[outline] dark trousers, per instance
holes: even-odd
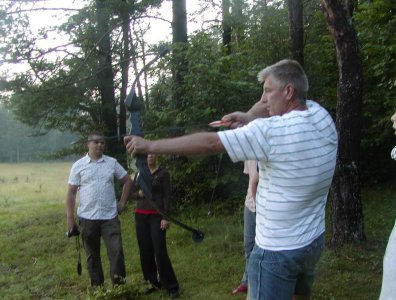
[[[81,218],[79,223],[82,238],[87,257],[87,266],[91,281],[91,285],[102,285],[104,282],[104,278],[101,260],[100,249],[100,240],[102,236],[105,243],[107,251],[107,255],[110,263],[110,276],[113,284],[120,284],[124,283],[126,274],[125,270],[124,251],[123,253],[121,234],[121,228],[119,219],[117,217],[110,220],[90,220]]]
[[[146,280],[150,281],[153,285],[158,285],[158,274],[161,286],[168,290],[180,289],[171,263],[168,255],[166,241],[166,230],[161,230],[160,225],[162,218],[161,214],[148,214],[148,215],[136,213],[135,215],[136,227],[136,234],[139,247],[141,266],[144,278]]]

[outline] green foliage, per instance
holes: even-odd
[[[100,130],[106,133],[111,130],[107,120],[112,118],[108,115],[114,112],[114,119],[116,123],[116,106],[121,105],[121,101],[112,102],[110,110],[107,105],[111,98],[109,94],[103,95],[103,86],[113,85],[112,80],[108,80],[111,76],[106,77],[102,76],[104,55],[99,50],[105,35],[109,34],[111,41],[113,67],[109,74],[113,73],[115,78],[122,77],[120,68],[122,48],[120,16],[137,20],[146,13],[148,8],[157,7],[161,4],[162,0],[148,0],[137,3],[122,1],[105,1],[110,17],[108,24],[98,24],[98,15],[96,10],[95,1],[86,1],[84,7],[71,15],[64,23],[53,26],[46,26],[37,32],[30,31],[29,20],[27,12],[34,4],[34,0],[29,3],[20,0],[1,4],[0,8],[5,17],[0,20],[0,46],[6,62],[25,63],[27,71],[17,72],[15,76],[8,76],[3,74],[1,81],[2,101],[10,105],[18,120],[43,132],[53,129],[73,132],[83,136],[91,130]],[[48,34],[69,37],[70,44],[43,47],[49,43],[40,43],[48,40]],[[121,80],[116,80],[114,90],[107,89],[118,98],[121,87]],[[109,31],[100,33],[101,25],[109,26]],[[66,16],[65,11],[59,16]]]
[[[149,138],[165,137],[176,134],[189,133],[199,130],[211,130],[207,124],[220,118],[226,113],[238,109],[248,109],[259,98],[261,87],[256,82],[255,77],[258,71],[257,67],[242,66],[245,55],[238,53],[224,57],[217,40],[202,32],[197,34],[193,37],[187,50],[188,71],[183,78],[184,90],[189,92],[183,96],[182,107],[175,108],[171,96],[171,82],[161,79],[154,87],[151,92],[145,117],[145,129],[150,132]],[[189,158],[171,157],[163,160],[172,175],[174,195],[177,205],[185,205],[193,201],[203,203],[231,198],[235,199],[232,194],[240,195],[239,191],[245,191],[247,187],[240,184],[239,179],[243,168],[239,165],[233,167],[228,158],[220,160],[219,156],[211,156],[207,157]],[[171,61],[167,66],[171,68]]]
[[[361,166],[360,171],[364,184],[375,184],[395,175],[394,167],[389,162],[389,155],[394,143],[394,139],[391,129],[390,117],[396,109],[394,77],[395,79],[395,51],[396,39],[392,33],[395,26],[395,1],[373,1],[371,2],[362,2],[354,13],[355,25],[361,47],[361,52],[364,68],[364,84],[361,149]],[[309,98],[317,100],[328,109],[335,119],[336,113],[338,79],[339,75],[335,50],[332,38],[325,26],[322,12],[316,7],[311,8],[306,4],[305,8],[310,10],[305,14],[310,16],[306,26],[305,67],[310,83]],[[383,28],[379,31],[373,31],[373,28]]]
[[[261,92],[261,88],[256,79],[256,76],[260,68],[249,59],[251,53],[247,51],[243,52],[236,52],[230,55],[224,56],[217,41],[204,33],[200,33],[191,39],[191,45],[188,52],[189,69],[188,73],[184,79],[184,83],[189,93],[185,97],[184,102],[185,104],[183,113],[186,119],[198,117],[195,111],[196,109],[206,111],[208,107],[211,109],[210,114],[206,115],[204,119],[200,118],[201,122],[209,123],[210,121],[218,119],[226,113],[236,110],[247,110],[260,96]]]
[[[389,163],[390,152],[394,145],[394,139],[391,128],[390,118],[396,110],[396,99],[395,95],[396,91],[396,38],[393,32],[396,27],[396,5],[395,1],[389,0],[375,0],[371,2],[365,2],[359,6],[359,10],[356,15],[356,25],[361,46],[362,56],[364,67],[364,94],[362,132],[362,165],[363,175],[366,181],[373,183],[384,180],[392,174],[395,174],[394,168]],[[373,30],[373,28],[381,28],[381,30]]]
[[[338,73],[338,67],[333,39],[326,26],[323,14],[321,10],[312,10],[310,18],[310,22],[307,23],[306,34],[306,45],[304,50],[305,62],[305,70],[309,79],[310,87],[308,98],[318,101],[333,115],[334,121],[336,114],[337,95]]]
[[[145,124],[149,124],[151,130],[162,131],[162,128],[184,128],[180,130],[173,130],[173,134],[191,133],[199,129],[205,131],[212,130],[206,126],[212,121],[220,119],[224,114],[237,110],[247,111],[260,97],[262,88],[257,81],[257,73],[265,66],[287,55],[288,51],[287,41],[288,35],[287,11],[280,6],[262,6],[258,4],[247,11],[248,7],[244,6],[244,16],[235,16],[235,18],[245,18],[246,24],[244,34],[240,31],[242,27],[238,27],[238,35],[243,38],[233,41],[231,47],[234,51],[229,55],[225,55],[220,38],[215,32],[197,31],[190,39],[186,54],[188,67],[183,78],[183,86],[177,88],[186,91],[182,98],[182,105],[175,108],[171,101],[172,82],[160,79],[150,94],[149,103],[150,110],[146,112]],[[197,203],[211,203],[215,201],[233,200],[237,203],[243,199],[248,184],[242,179],[243,164],[232,164],[226,154],[224,157],[216,156],[193,158],[171,158],[164,161],[172,174],[175,198],[179,206],[183,206],[191,202]],[[161,133],[149,137],[163,137],[167,134]],[[168,62],[167,67],[172,71],[172,61]]]
[[[103,287],[97,289],[93,291],[88,291],[88,295],[87,299],[90,300],[118,300],[120,299],[125,300],[129,300],[138,299],[138,297],[140,293],[138,289],[134,286],[128,285],[117,285],[110,289],[107,289]]]
[[[245,42],[243,49],[249,51],[246,57],[251,63],[248,65],[256,65],[259,70],[282,59],[290,57],[289,43],[290,39],[289,34],[288,13],[282,2],[272,3],[272,5],[266,5],[264,1],[257,1],[253,6],[251,11],[249,12],[250,16],[247,32],[248,37]]]
[[[16,63],[20,62],[21,59],[25,60],[27,58],[31,56],[35,39],[31,37],[31,31],[29,27],[29,23],[28,16],[20,13],[18,13],[23,5],[17,1],[2,1],[0,4],[0,53],[2,53],[2,58],[5,62]],[[13,11],[16,13],[9,13],[9,11]]]
[[[237,9],[233,10],[231,22],[234,26],[230,55],[226,55],[221,40],[221,29],[217,23],[211,23],[208,30],[197,30],[190,36],[188,45],[175,46],[172,53],[150,68],[148,75],[155,79],[155,83],[145,97],[145,130],[149,138],[158,138],[190,133],[200,130],[211,130],[205,125],[231,111],[248,109],[261,96],[261,87],[255,78],[260,69],[279,60],[290,56],[288,12],[284,1],[254,1],[250,4],[237,0]],[[23,1],[13,1],[1,4],[0,33],[0,47],[5,61],[18,62],[29,62],[30,71],[19,72],[14,78],[3,77],[0,83],[2,101],[11,104],[17,119],[43,132],[52,129],[74,132],[83,135],[92,129],[103,130],[105,110],[98,91],[99,82],[97,75],[101,71],[98,62],[100,55],[97,48],[99,41],[94,1],[87,1],[85,7],[74,13],[62,24],[56,27],[49,27],[35,35],[27,29],[29,25],[26,14],[8,12],[23,7]],[[393,32],[395,27],[395,2],[390,0],[362,1],[355,13],[356,27],[360,40],[365,71],[362,144],[362,174],[365,181],[371,183],[380,181],[396,172],[389,164],[389,154],[393,141],[389,119],[395,109],[395,54],[396,44]],[[169,158],[163,162],[171,169],[174,182],[176,198],[188,202],[196,201],[196,196],[203,202],[215,199],[239,198],[246,188],[240,180],[241,167],[230,163],[228,158],[223,158],[220,165],[218,156],[193,158]],[[304,2],[305,48],[305,67],[310,83],[309,98],[320,101],[335,118],[336,113],[338,70],[333,41],[326,27],[319,1],[311,0]],[[115,79],[114,95],[119,96],[121,88],[122,40],[121,19],[128,16],[133,34],[131,61],[136,63],[153,45],[145,45],[144,53],[139,41],[145,38],[135,30],[151,7],[160,7],[162,0],[132,1],[106,1],[110,15],[109,27],[111,32],[113,71]],[[74,48],[42,49],[37,41],[45,39],[49,31],[68,36]],[[181,83],[175,86],[171,75],[177,66],[172,58],[175,52],[184,54],[188,63]],[[46,55],[61,49],[65,56],[55,60]],[[175,91],[183,93],[180,105],[173,104]],[[60,150],[58,157],[69,152]],[[115,105],[119,108],[122,102],[118,99]],[[218,177],[214,171],[221,165]],[[215,3],[205,3],[214,7]]]

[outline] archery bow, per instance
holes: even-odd
[[[171,221],[186,230],[192,232],[192,240],[197,243],[203,242],[204,234],[202,231],[195,229],[164,213],[153,200],[152,195],[152,176],[147,164],[147,155],[143,154],[138,154],[135,156],[136,166],[139,172],[136,182],[139,187],[143,192],[147,200],[153,208],[157,210],[164,218]],[[138,79],[135,79],[130,92],[124,101],[126,108],[130,113],[130,117],[131,127],[130,134],[137,136],[144,137],[140,114],[142,108],[142,104],[137,96],[135,92],[135,85]],[[162,55],[160,54],[154,59],[157,59]],[[137,75],[140,76],[142,71]]]

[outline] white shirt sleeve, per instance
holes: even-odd
[[[265,119],[256,119],[245,126],[240,128],[218,132],[219,137],[228,154],[233,162],[248,160],[267,161],[270,148],[268,133],[268,125]]]

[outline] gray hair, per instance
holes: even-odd
[[[285,59],[265,68],[259,72],[257,77],[260,83],[264,83],[264,82],[268,76],[272,75],[279,85],[279,88],[282,89],[288,84],[292,84],[295,90],[295,94],[296,98],[301,104],[305,104],[309,87],[308,79],[301,65],[297,61],[289,59]]]

